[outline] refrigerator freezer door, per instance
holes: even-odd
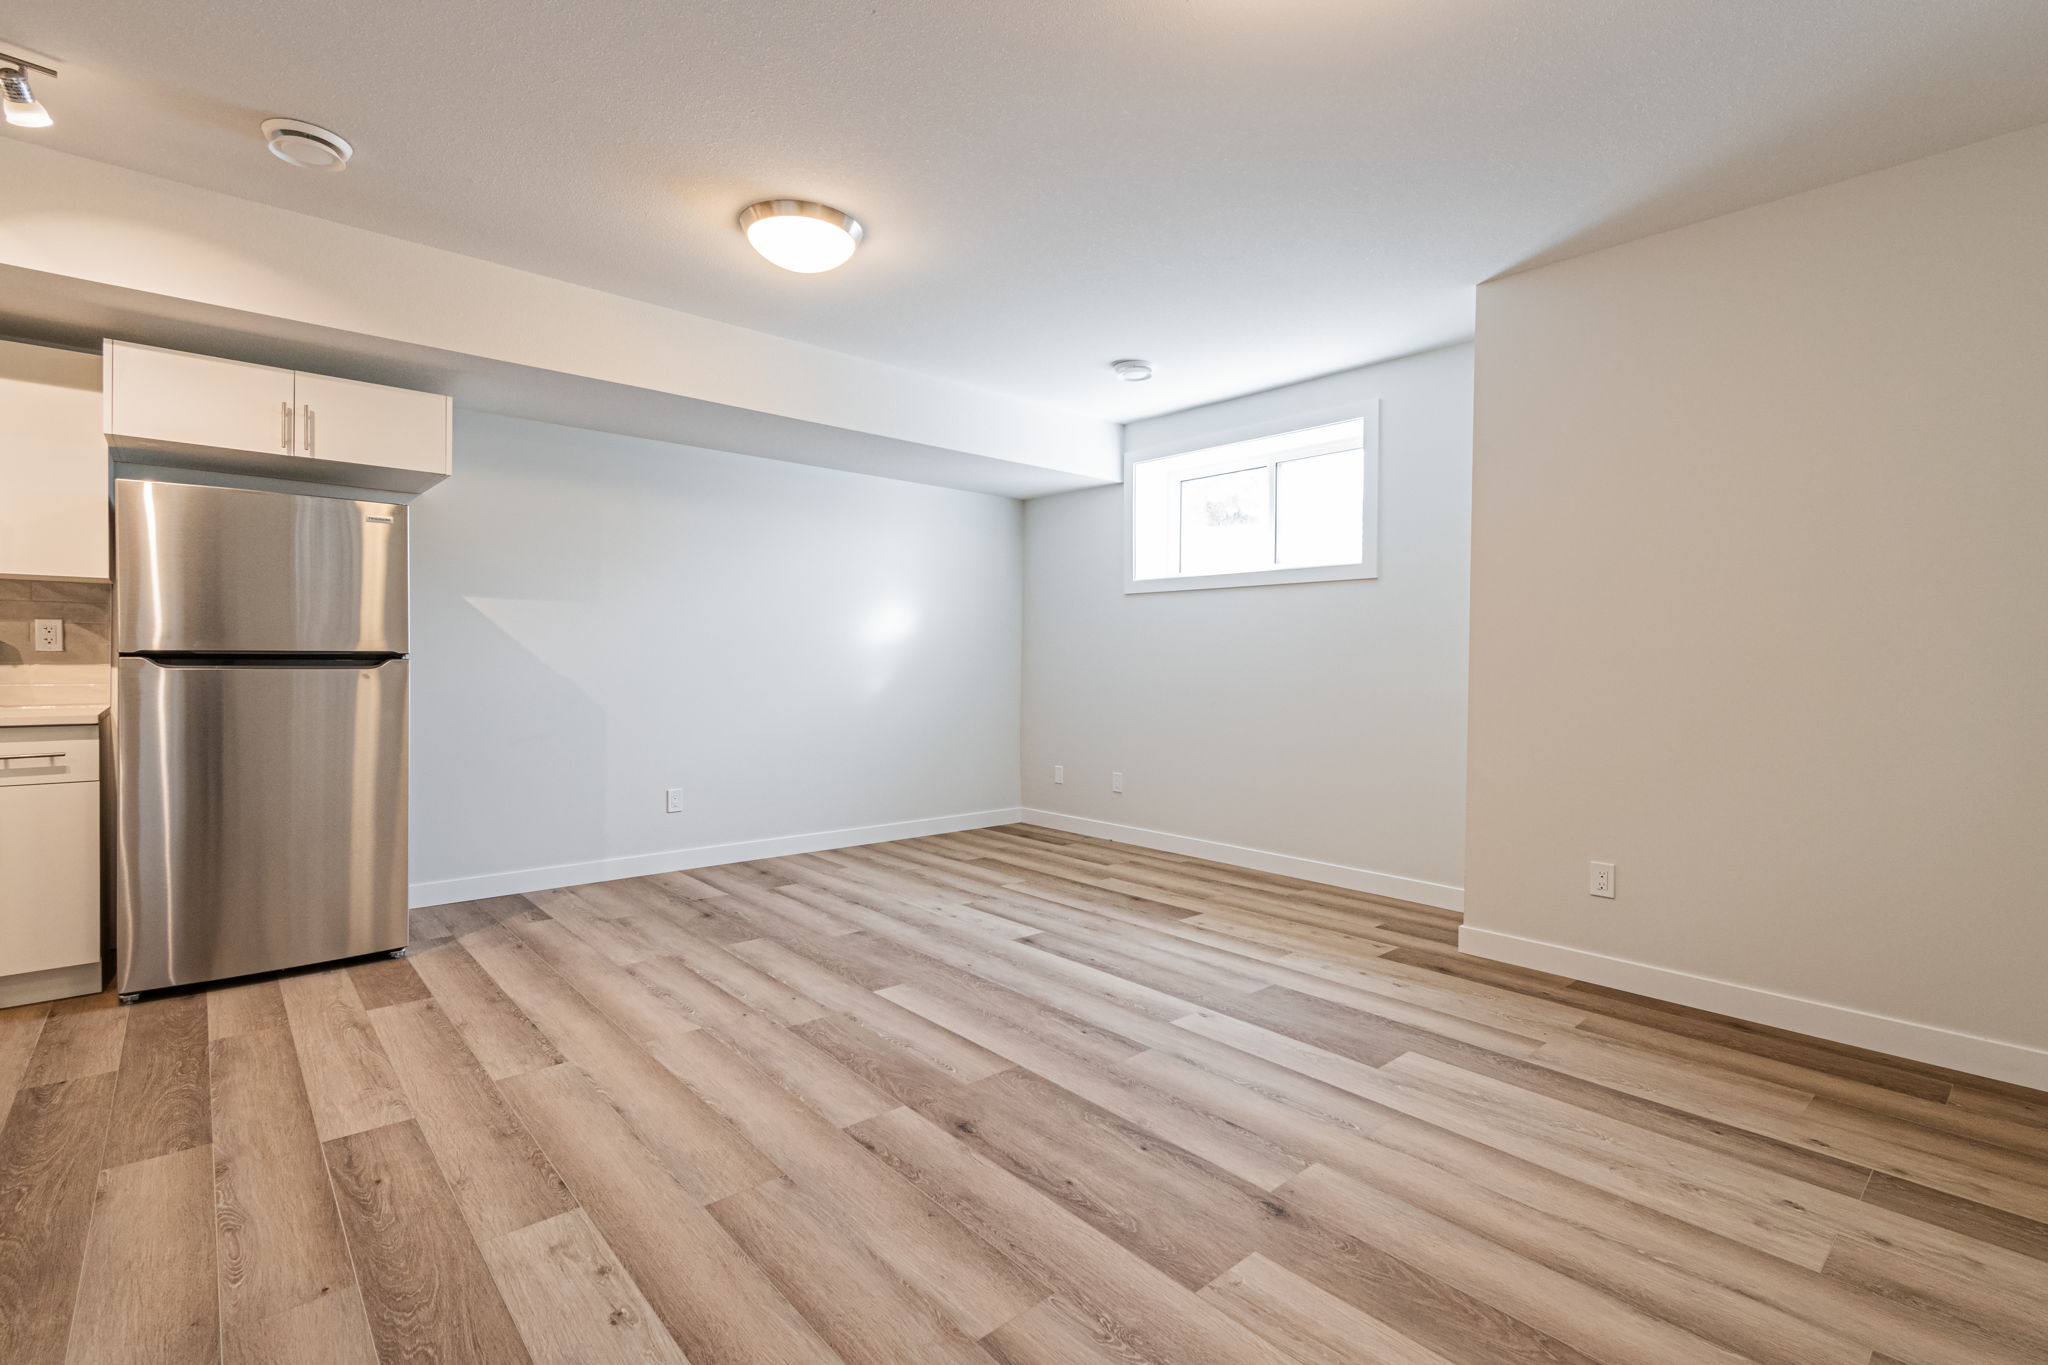
[[[407,508],[397,504],[135,479],[115,481],[116,653],[284,654],[395,654],[407,652]]]
[[[126,657],[118,662],[113,725],[115,768],[113,867],[118,990],[125,993],[226,978],[398,948],[407,941],[406,661],[307,667],[287,661],[248,664],[178,663]]]

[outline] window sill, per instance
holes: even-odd
[[[1373,579],[1378,577],[1377,564],[1365,563],[1345,565],[1266,570],[1244,573],[1136,580],[1127,579],[1124,590],[1126,595],[1150,593]]]

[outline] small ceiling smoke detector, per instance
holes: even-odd
[[[769,262],[794,273],[821,273],[835,268],[851,258],[864,236],[864,226],[844,212],[816,202],[779,199],[754,203],[741,212],[738,221],[750,245]]]
[[[1140,382],[1150,379],[1153,374],[1153,368],[1149,363],[1135,359],[1122,359],[1112,363],[1110,367],[1116,376],[1126,382]]]
[[[54,121],[48,110],[37,101],[31,89],[29,72],[55,78],[58,73],[50,68],[0,51],[0,104],[4,104],[4,116],[7,123],[20,127],[45,128],[52,126]]]
[[[354,153],[351,144],[339,135],[320,126],[289,119],[270,119],[260,125],[270,151],[281,160],[302,168],[332,172],[342,171]]]

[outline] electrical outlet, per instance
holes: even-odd
[[[1054,764],[1052,770],[1052,779],[1055,784],[1063,784],[1065,780],[1064,775],[1064,766],[1060,764]]]
[[[684,789],[677,787],[666,789],[665,798],[665,807],[666,813],[682,813],[684,809]]]
[[[1590,865],[1590,894],[1596,897],[1615,898],[1615,866],[1612,862],[1593,861]]]
[[[60,617],[48,619],[35,619],[33,623],[34,650],[38,652],[59,652],[63,651],[64,623]]]
[[[1123,774],[1119,771],[1111,773],[1111,789],[1113,793],[1121,794],[1124,790],[1123,783]]]

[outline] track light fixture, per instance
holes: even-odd
[[[21,127],[44,128],[52,126],[53,120],[46,108],[36,100],[31,87],[29,72],[54,78],[59,74],[53,69],[4,52],[0,52],[0,102],[4,102],[5,119],[10,124]]]

